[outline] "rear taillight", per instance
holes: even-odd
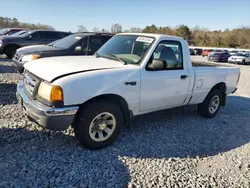
[[[239,73],[237,81],[237,85],[240,79],[240,74],[242,73]]]

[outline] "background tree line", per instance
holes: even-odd
[[[227,29],[222,31],[221,30],[209,31],[208,29],[197,26],[193,28],[189,28],[189,27],[185,25],[181,25],[174,27],[157,27],[156,25],[146,26],[145,28],[133,27],[127,30],[123,30],[122,24],[116,23],[111,26],[110,30],[105,28],[99,29],[97,26],[92,29],[93,32],[99,32],[106,33],[110,32],[112,33],[129,32],[133,32],[156,33],[161,34],[174,35],[179,36],[185,39],[189,42],[189,45],[215,47],[223,47],[242,48],[246,48],[250,49],[250,27],[243,27],[231,30]],[[19,27],[31,29],[55,30],[55,28],[49,25],[39,24],[25,23],[19,22],[17,18],[0,17],[0,28]],[[88,32],[87,28],[83,25],[78,25],[78,32]]]
[[[227,29],[223,31],[219,30],[211,31],[205,28],[201,28],[198,26],[191,28],[185,25],[181,25],[173,28],[167,27],[157,27],[154,25],[150,25],[152,26],[146,26],[142,31],[142,32],[151,33],[155,33],[173,35],[179,36],[185,39],[189,42],[190,45],[200,46],[215,47],[221,47],[242,48],[250,48],[250,27],[245,27],[234,29],[231,30]]]
[[[13,18],[3,17],[0,16],[0,28],[11,28],[15,27],[20,28],[37,29],[51,30],[55,30],[56,29],[49,25],[39,24],[41,23],[36,24],[26,23],[19,22],[17,18]]]
[[[197,26],[193,28],[189,28],[189,27],[185,25],[181,25],[174,27],[158,27],[154,25],[147,26],[143,29],[137,27],[133,27],[127,30],[123,30],[120,24],[117,23],[112,25],[110,30],[104,29],[100,29],[96,27],[91,31],[98,32],[109,32],[113,33],[130,32],[135,32],[154,33],[172,35],[179,36],[185,39],[189,42],[189,45],[197,46],[216,47],[242,48],[250,49],[250,27],[243,27],[231,30],[227,29],[223,31],[220,30],[210,31],[208,29]],[[85,31],[87,31],[86,27],[83,26]]]

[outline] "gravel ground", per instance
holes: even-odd
[[[124,128],[117,141],[111,146],[99,151],[90,151],[82,147],[73,135],[72,129],[62,132],[54,132],[45,130],[26,119],[20,107],[16,103],[15,95],[16,83],[21,77],[5,59],[0,59],[0,183],[0,187],[116,187],[120,188],[125,187],[250,187],[250,89],[249,85],[250,75],[250,66],[240,66],[242,72],[238,90],[235,94],[228,97],[227,104],[214,119],[203,119],[197,114],[195,106],[163,111],[135,118],[131,123],[131,129]],[[205,60],[201,57],[192,57],[196,60]]]

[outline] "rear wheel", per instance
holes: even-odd
[[[12,59],[14,56],[16,52],[16,50],[19,48],[16,46],[9,46],[7,47],[6,47],[5,51],[5,55],[10,59]]]
[[[120,131],[123,120],[121,109],[115,103],[105,100],[98,100],[88,104],[80,110],[77,114],[76,119],[73,126],[76,138],[80,141],[82,145],[92,150],[99,149],[106,147],[113,143],[113,142],[117,137]]]
[[[207,118],[211,118],[213,117],[217,114],[219,110],[221,105],[222,97],[221,91],[217,89],[214,89],[211,91],[210,92],[202,103],[198,105],[198,111],[200,115]]]

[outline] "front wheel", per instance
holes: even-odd
[[[242,59],[242,64],[245,65],[246,64],[244,59],[243,61]]]
[[[198,105],[198,111],[200,115],[207,118],[211,118],[215,116],[218,112],[220,108],[221,104],[222,95],[220,91],[216,89],[214,89],[211,91],[210,92],[202,103]]]
[[[9,46],[7,47],[6,47],[5,51],[5,55],[10,59],[12,59],[14,56],[16,52],[16,50],[19,48],[16,46]]]
[[[73,125],[76,138],[80,141],[82,145],[92,150],[101,149],[108,146],[113,143],[113,142],[117,137],[120,131],[123,120],[121,109],[114,103],[110,101],[103,100],[99,100],[90,103],[86,106],[79,110],[77,114],[76,119]]]

